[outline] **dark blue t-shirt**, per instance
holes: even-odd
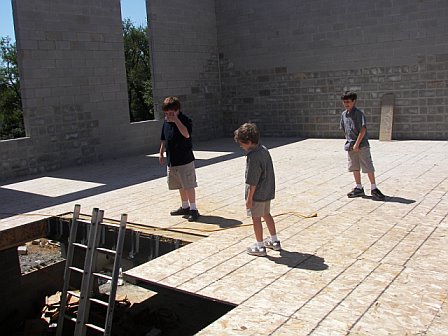
[[[165,119],[162,129],[161,136],[161,140],[165,142],[165,146],[168,166],[178,166],[187,164],[195,160],[192,147],[192,120],[181,112],[179,112],[178,118],[187,129],[190,135],[190,138],[185,138],[180,132],[174,122],[167,122]]]

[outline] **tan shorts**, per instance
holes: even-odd
[[[362,173],[366,173],[375,172],[374,168],[369,147],[364,147],[357,151],[352,150],[347,152],[348,154],[348,172],[359,171],[362,169]]]
[[[270,213],[270,205],[271,201],[260,202],[254,201],[253,202],[253,207],[249,209],[247,209],[247,216],[250,217],[262,217]]]
[[[167,178],[168,186],[169,190],[188,189],[197,187],[197,183],[196,178],[194,160],[186,165],[167,167]]]

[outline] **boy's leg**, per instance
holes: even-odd
[[[187,201],[191,204],[194,203],[195,205],[195,188],[190,188],[188,189],[183,189],[184,191],[185,197]]]
[[[353,174],[355,182],[357,186],[361,185],[361,174],[359,170],[355,170],[357,171],[353,171]]]
[[[360,197],[364,196],[364,190],[361,184],[361,177],[360,170],[354,170],[352,171],[355,181],[356,185],[347,195],[349,198]]]
[[[180,216],[185,216],[189,215],[190,211],[187,194],[184,189],[178,189],[180,194],[181,202],[181,207],[175,210],[173,210],[169,213],[173,216],[177,216],[182,215]]]
[[[261,217],[252,217],[253,225],[254,232],[255,236],[257,242],[262,242],[263,240],[263,231]]]
[[[361,164],[363,172],[367,172],[368,177],[371,184],[371,194],[373,199],[379,201],[384,201],[385,199],[385,195],[377,188],[376,184],[375,175],[375,171],[369,147],[365,149],[364,148],[361,157]]]
[[[383,201],[387,198],[386,197],[377,187],[375,181],[375,177],[374,172],[369,172],[368,175],[369,179],[371,183],[371,195],[374,200],[379,201]]]
[[[367,174],[370,182],[371,184],[372,185],[376,185],[375,179],[375,175],[374,172],[368,172]]]
[[[274,220],[270,213],[266,214],[263,217],[265,221],[269,232],[271,236],[276,236],[276,229]]]
[[[261,217],[252,217],[254,233],[257,242],[247,247],[247,252],[249,255],[260,256],[265,256],[267,255],[263,240],[263,230],[262,226]]]
[[[360,168],[361,170],[360,163],[359,152],[352,151],[348,151],[347,153],[348,163],[348,172],[352,172],[356,185],[347,195],[350,198],[363,196],[364,192],[363,188],[361,184],[361,175]]]
[[[188,221],[192,222],[197,220],[199,217],[200,216],[196,206],[195,199],[195,188],[194,188],[185,189],[185,190],[189,203],[190,209],[190,213],[188,217]]]
[[[182,204],[184,204],[184,202],[188,202],[189,200],[188,194],[186,189],[180,188],[182,189],[179,189],[180,196],[181,198]]]
[[[269,213],[263,215],[263,219],[264,218],[270,234],[270,235],[271,236],[264,240],[264,244],[266,248],[268,248],[272,249],[276,251],[280,251],[282,249],[281,244],[277,236],[275,224],[274,220],[271,214]]]

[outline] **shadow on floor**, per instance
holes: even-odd
[[[324,258],[311,254],[292,251],[282,249],[277,256],[272,255],[268,255],[267,258],[275,263],[285,265],[292,268],[297,268],[318,271],[323,271],[329,267],[325,262]]]
[[[386,196],[385,200],[384,201],[376,201],[379,202],[397,203],[406,204],[411,204],[416,202],[416,201],[412,199],[408,199],[396,196]],[[372,197],[372,196],[365,195],[361,198],[366,199],[367,199],[375,201]]]
[[[20,214],[61,204],[131,186],[164,177],[166,176],[166,167],[160,165],[157,155],[152,153],[147,155],[140,155],[112,160],[108,160],[80,166],[72,167],[36,175],[5,181],[0,184],[0,220]],[[96,183],[100,185],[82,190],[68,193],[58,196],[47,196],[41,193],[34,193],[20,190],[12,185],[22,182],[39,184],[38,178],[48,177],[56,179]],[[198,142],[194,147],[195,152],[205,151],[218,153],[208,159],[198,159],[194,162],[198,168],[233,159],[245,155],[232,138],[223,138],[210,141]],[[269,148],[278,147],[303,140],[298,138],[267,138],[262,141]],[[230,224],[224,221],[224,225]],[[224,155],[219,155],[220,151]]]
[[[196,222],[207,224],[210,224],[217,225],[221,228],[229,228],[239,226],[243,223],[242,222],[238,220],[226,218],[220,216],[206,215],[201,215],[197,221]]]

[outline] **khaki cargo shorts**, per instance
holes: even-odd
[[[370,147],[363,147],[358,151],[354,151],[352,150],[347,152],[348,154],[348,172],[359,171],[362,169],[362,173],[369,173],[375,171],[372,160],[371,156]]]
[[[271,201],[267,201],[261,202],[253,201],[253,207],[249,209],[247,209],[247,216],[250,217],[262,217],[270,213],[270,205]]]
[[[184,165],[167,167],[167,178],[168,186],[169,190],[190,189],[197,187],[197,182],[196,178],[194,161]]]

